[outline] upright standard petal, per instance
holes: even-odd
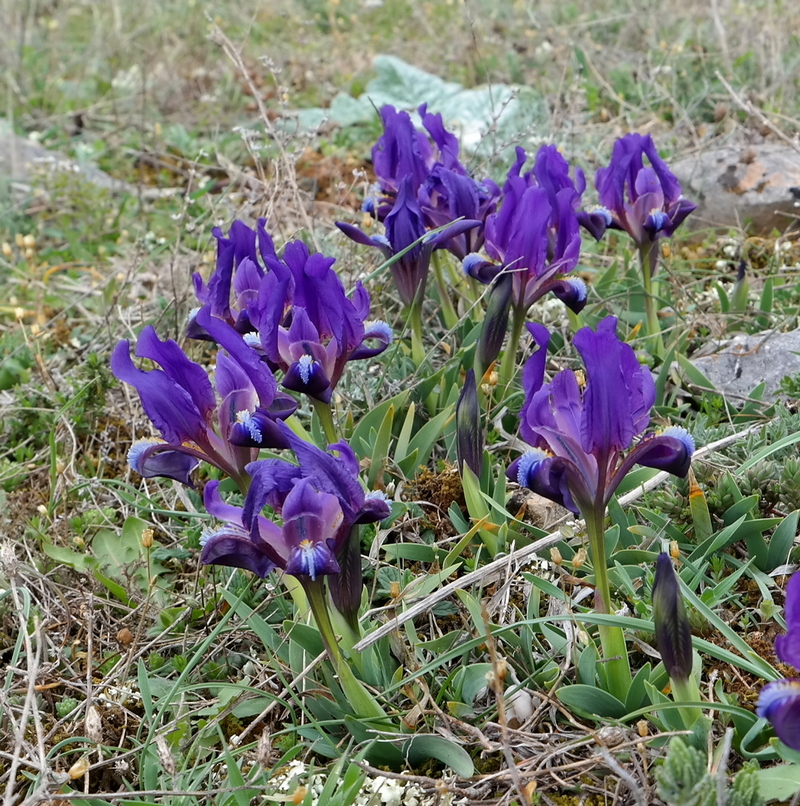
[[[605,460],[613,453],[629,448],[635,434],[629,389],[630,381],[624,371],[623,361],[626,351],[633,353],[632,348],[619,340],[616,334],[617,319],[610,315],[599,323],[596,331],[584,327],[575,334],[573,341],[585,364],[587,375],[587,385],[584,395],[584,414],[582,424],[582,438],[584,450]]]

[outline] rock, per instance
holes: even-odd
[[[783,232],[791,222],[800,215],[800,152],[784,144],[765,143],[754,145],[730,146],[708,151],[669,165],[681,183],[684,195],[698,205],[698,209],[688,217],[684,225],[694,229],[714,227],[722,228],[743,227],[749,222],[750,232],[766,234],[773,229]]]
[[[711,355],[696,358],[691,361],[713,384],[721,393],[746,397],[761,383],[765,383],[763,401],[772,401],[779,392],[781,381],[784,376],[800,373],[800,328],[786,333],[767,331],[751,335],[739,335],[716,344],[718,351]]]
[[[43,172],[64,171],[79,174],[88,181],[111,192],[136,193],[136,188],[128,183],[115,179],[93,165],[79,163],[60,153],[51,151],[37,143],[12,132],[0,120],[0,172],[14,183],[30,186],[36,184],[37,176],[41,176]]]

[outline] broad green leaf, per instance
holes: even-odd
[[[489,676],[492,672],[492,663],[473,663],[458,670],[453,679],[453,685],[461,701],[473,707],[476,698],[487,689]]]
[[[625,705],[612,695],[604,690],[587,685],[575,685],[563,686],[556,691],[557,696],[566,706],[579,710],[592,719],[611,718],[623,718],[627,712]]]
[[[69,548],[56,545],[46,541],[42,541],[42,551],[49,557],[59,563],[67,566],[82,573],[85,573],[97,565],[96,560],[91,556],[81,552],[77,552]]]
[[[690,382],[695,385],[705,390],[715,390],[716,388],[713,382],[709,379],[682,354],[678,354],[677,359],[680,367],[683,371]]]
[[[432,563],[436,557],[436,553],[434,547],[426,544],[403,543],[384,545],[384,552],[386,557],[398,558],[428,563]]]
[[[415,419],[416,406],[413,400],[409,405],[404,422],[398,437],[394,453],[395,460],[400,460],[405,458],[408,453],[408,448],[412,433]]]
[[[786,764],[757,770],[754,775],[758,778],[761,794],[769,800],[787,800],[800,790],[800,765],[794,764]]]
[[[794,543],[794,539],[797,533],[799,511],[793,511],[776,528],[769,541],[768,559],[765,567],[760,569],[768,573],[787,562],[789,553]]]
[[[461,746],[450,740],[440,736],[430,735],[418,735],[409,740],[404,747],[404,755],[414,767],[423,764],[431,758],[439,760],[463,778],[470,778],[474,773],[474,765],[470,756]]]
[[[439,437],[446,421],[453,413],[453,407],[450,406],[438,414],[418,430],[409,441],[408,452],[412,453],[416,450],[419,454],[416,460],[417,464],[426,464],[434,444]],[[398,455],[398,464],[403,458]]]
[[[378,431],[385,416],[390,407],[394,407],[396,412],[401,411],[410,390],[405,390],[381,403],[367,413],[361,418],[353,431],[352,440],[357,454],[360,450],[359,460],[372,456],[362,448],[362,444],[369,446],[368,438],[371,430]]]

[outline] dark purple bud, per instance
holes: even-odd
[[[672,679],[687,680],[692,670],[692,653],[691,630],[680,591],[679,581],[668,554],[662,552],[658,557],[652,595],[654,623],[658,649],[667,672]]]
[[[487,307],[476,349],[476,365],[481,377],[498,357],[508,329],[508,324],[513,288],[513,277],[511,273],[502,273],[495,281],[488,292]],[[516,345],[509,345],[509,349],[516,349]]]
[[[360,530],[358,525],[353,525],[339,547],[335,556],[339,569],[339,573],[331,576],[328,582],[331,598],[336,609],[345,619],[354,632],[358,632],[358,612],[360,607],[363,585],[362,558],[361,553]]]
[[[483,463],[483,436],[482,431],[476,379],[474,370],[470,369],[467,373],[462,390],[456,406],[456,441],[459,472],[463,472],[463,467],[465,463],[475,475],[480,479]]]

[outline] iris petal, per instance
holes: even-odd
[[[794,750],[800,751],[800,680],[794,679],[786,679],[769,683],[761,690],[756,711],[757,715],[770,721],[777,735],[782,742]]]

